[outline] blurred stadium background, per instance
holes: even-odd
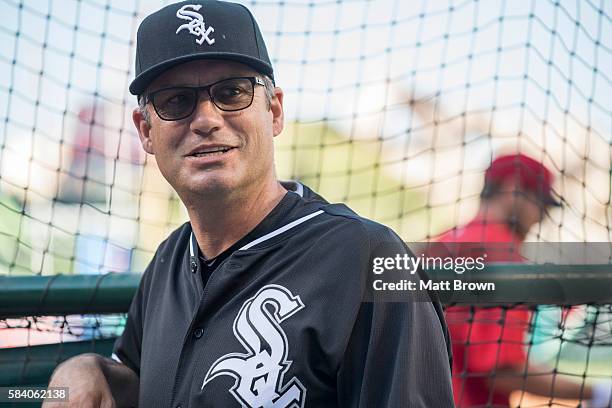
[[[277,83],[285,92],[286,129],[275,142],[279,178],[301,180],[331,201],[343,201],[360,213],[392,227],[407,241],[424,241],[451,227],[466,222],[476,211],[483,173],[495,155],[522,151],[545,163],[556,174],[555,189],[566,205],[549,213],[543,223],[529,234],[528,242],[612,242],[612,3],[604,0],[554,1],[457,0],[291,1],[244,1],[260,22],[273,61]],[[181,204],[156,168],[155,161],[142,153],[130,116],[137,101],[126,90],[133,76],[134,40],[139,20],[165,3],[133,0],[45,1],[0,0],[0,48],[0,275],[13,276],[142,272],[160,241],[187,218]],[[32,328],[45,320],[1,323],[0,347],[31,345],[83,338],[84,334]],[[608,318],[603,334],[612,332]]]

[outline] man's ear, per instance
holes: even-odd
[[[143,114],[139,108],[135,108],[132,113],[132,118],[138,134],[140,140],[143,148],[147,153],[151,154],[155,154],[150,136],[150,126],[145,119]]]
[[[282,89],[278,87],[275,87],[274,92],[274,96],[271,100],[270,107],[273,117],[273,135],[278,136],[282,132],[284,125],[284,118],[283,99],[284,95]]]

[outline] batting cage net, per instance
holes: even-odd
[[[612,237],[612,79],[612,3],[606,1],[402,0],[359,1],[339,0],[286,1],[254,0],[244,2],[258,19],[274,66],[276,84],[284,89],[285,129],[275,140],[277,173],[280,179],[299,180],[332,202],[345,202],[358,213],[392,227],[405,241],[428,241],[448,229],[468,222],[478,207],[484,172],[496,156],[512,152],[524,152],[547,166],[554,173],[554,190],[564,206],[548,211],[543,222],[530,230],[528,242],[610,242]],[[9,277],[143,272],[159,243],[188,217],[180,201],[160,174],[153,157],[144,155],[130,116],[137,103],[127,88],[134,75],[135,35],[140,20],[166,3],[139,0],[37,1],[0,0],[0,46],[0,274]],[[519,341],[531,358],[546,358],[552,373],[574,375],[580,381],[611,376],[610,307],[582,305],[540,307],[530,315],[528,336]],[[122,329],[123,317],[80,314],[75,317],[11,317],[0,321],[0,347],[20,347],[33,354],[36,345],[115,336]],[[467,313],[456,317],[470,323],[477,321]],[[62,355],[57,353],[41,352],[40,358]]]
[[[446,309],[447,322],[454,335],[453,342],[456,353],[454,357],[459,360],[454,372],[456,401],[458,407],[491,406],[532,407],[571,407],[588,406],[585,390],[588,384],[610,380],[612,373],[610,369],[612,338],[612,309],[610,305],[543,306],[521,306],[494,308],[455,307]],[[509,395],[502,405],[493,393],[493,384],[509,378],[514,379],[518,386]],[[538,378],[550,385],[555,398],[539,396],[526,387],[528,377]],[[509,372],[501,366],[510,358],[523,362],[517,371]],[[474,404],[474,394],[479,394],[478,404]]]

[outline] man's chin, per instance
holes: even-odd
[[[184,176],[179,195],[183,198],[192,200],[196,199],[218,200],[224,197],[230,198],[240,196],[247,190],[254,186],[260,178],[257,177],[252,174],[244,174],[243,172],[231,171],[223,171],[226,169],[216,169],[215,171],[203,172],[199,172],[199,174],[191,174],[189,178]],[[175,191],[180,191],[176,187]]]
[[[217,198],[221,195],[226,195],[236,190],[237,184],[235,181],[225,177],[211,176],[213,177],[206,177],[199,180],[194,180],[188,187],[189,193],[195,195],[204,196],[208,196]]]

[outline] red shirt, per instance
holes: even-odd
[[[524,348],[525,336],[528,328],[530,315],[526,309],[476,308],[465,306],[455,306],[446,309],[446,316],[452,342],[453,360],[453,388],[456,407],[461,408],[480,406],[508,406],[508,395],[493,391],[488,385],[488,381],[494,380],[496,370],[512,368],[522,370],[526,368],[527,360]],[[458,256],[469,251],[469,256],[475,256],[474,247],[487,253],[487,262],[521,262],[522,258],[519,253],[522,238],[515,234],[507,225],[498,223],[487,223],[477,218],[465,226],[446,232],[436,241],[450,243],[473,243],[478,245],[460,244],[458,250]]]

